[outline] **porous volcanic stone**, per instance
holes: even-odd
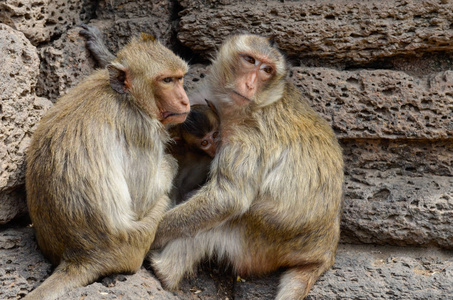
[[[30,141],[31,135],[44,112],[51,106],[51,102],[44,98],[36,97],[34,93],[37,77],[39,73],[39,61],[36,48],[26,38],[23,33],[19,32],[4,24],[0,24],[0,63],[1,67],[0,72],[0,95],[1,99],[0,106],[0,114],[1,118],[0,127],[0,224],[6,223],[15,216],[23,213],[25,208],[23,191],[21,192],[24,181],[24,155]]]
[[[451,25],[453,18],[453,4],[449,1],[438,0],[420,1],[407,1],[403,0],[389,1],[374,0],[370,1],[276,1],[237,0],[231,1],[212,1],[186,0],[180,2],[184,9],[181,13],[180,29],[177,38],[186,46],[198,53],[212,53],[228,35],[244,31],[264,35],[273,36],[281,49],[291,56],[320,58],[326,61],[365,63],[381,58],[399,55],[420,55],[425,52],[453,50],[453,29]]]
[[[29,40],[35,45],[41,42],[48,41],[53,37],[63,33],[75,24],[85,21],[89,18],[94,8],[94,1],[84,0],[15,0],[3,0],[0,4],[0,22],[4,23],[24,33]]]
[[[122,0],[118,1],[106,1],[104,0],[99,2],[96,12],[97,18],[92,20],[89,24],[99,28],[104,35],[104,40],[111,51],[115,53],[127,43],[131,37],[143,33],[151,34],[157,37],[165,46],[171,46],[171,40],[173,33],[172,22],[173,14],[172,10],[173,6],[172,1],[168,0],[155,0],[149,1],[145,0],[135,1]]]
[[[344,150],[345,164],[345,200],[342,219],[342,240],[347,242],[380,244],[436,246],[453,250],[453,161],[452,157],[453,149],[453,140],[427,142],[422,140],[415,141],[369,140],[343,140],[342,145]]]
[[[37,94],[47,98],[54,102],[61,96],[65,94],[69,88],[75,86],[92,72],[95,67],[95,63],[86,48],[85,43],[85,39],[79,35],[80,27],[74,27],[69,30],[58,39],[52,42],[51,45],[39,48],[39,55],[41,60],[40,65],[40,72],[37,85]]]
[[[377,138],[394,139],[399,138],[428,139],[453,138],[453,71],[446,71],[422,78],[412,76],[400,71],[384,70],[371,70],[343,71],[327,68],[312,68],[294,67],[292,71],[292,79],[310,101],[313,107],[319,112],[330,122],[334,130],[339,138]]]

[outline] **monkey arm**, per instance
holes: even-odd
[[[192,198],[168,211],[159,224],[155,239],[152,248],[154,249],[162,247],[169,241],[182,237],[195,236],[198,232],[208,230],[216,226],[229,219],[242,214],[247,211],[256,195],[258,188],[259,177],[257,174],[263,173],[258,170],[259,151],[256,149],[248,149],[244,151],[246,147],[250,148],[250,145],[238,145],[234,147],[227,145],[221,149],[212,163],[211,170],[211,176],[207,184],[198,191]]]

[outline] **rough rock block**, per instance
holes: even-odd
[[[208,73],[209,66],[201,65],[202,64],[198,64],[194,65],[190,65],[190,66],[189,70],[184,79],[184,87],[188,94],[190,101],[190,94],[192,93],[196,93],[197,91],[201,86],[200,84],[202,83],[204,78],[207,76],[207,71]]]
[[[180,2],[185,9],[181,13],[180,30],[177,37],[183,44],[198,53],[211,52],[220,45],[226,36],[241,31],[274,36],[277,43],[289,56],[322,58],[328,61],[366,63],[380,58],[436,51],[451,51],[453,47],[453,30],[450,23],[453,18],[453,4],[449,1],[434,0],[419,2],[399,0],[393,1],[284,1],[260,1],[258,6],[256,1],[245,0],[225,1],[211,1],[187,0]]]
[[[45,97],[54,102],[61,96],[65,94],[69,88],[75,86],[92,72],[95,67],[95,63],[91,57],[85,45],[85,39],[79,35],[80,27],[72,28],[62,35],[59,39],[52,42],[51,45],[39,48],[39,54],[41,59],[40,68],[40,72],[37,85],[37,94]]]
[[[420,300],[441,299],[452,299],[453,291],[453,253],[426,248],[425,249],[365,246],[340,245],[337,253],[335,265],[318,280],[306,300],[362,299],[416,299]]]
[[[293,69],[292,78],[296,85],[300,87],[306,97],[311,100],[313,107],[325,117],[332,125],[338,136],[344,138],[423,138],[428,139],[453,138],[453,71],[445,71],[426,78],[417,78],[402,72],[387,70],[375,70],[341,71],[325,68],[305,68],[297,67]]]
[[[90,24],[99,28],[104,35],[104,39],[109,49],[115,53],[127,43],[131,37],[137,35],[142,32],[155,35],[165,46],[171,46],[172,28],[171,20],[172,16],[172,1],[168,0],[136,1],[120,0],[118,1],[100,1],[99,5],[96,11],[97,19],[93,20]]]
[[[31,42],[35,45],[41,42],[48,41],[55,35],[62,34],[70,27],[86,19],[91,13],[94,4],[88,0],[33,0],[29,1],[21,0],[4,0],[0,5],[0,21],[24,33]]]
[[[36,48],[29,42],[23,34],[4,24],[0,24],[0,63],[1,67],[0,72],[0,95],[1,99],[0,110],[1,121],[0,128],[0,224],[5,223],[24,210],[23,195],[17,192],[24,183],[24,154],[29,144],[31,135],[36,125],[46,110],[51,106],[51,102],[44,98],[36,97],[34,93],[37,77],[39,73],[39,60]]]
[[[405,246],[409,245],[436,246],[453,250],[453,163],[451,154],[453,150],[453,144],[451,140],[443,141],[410,141],[366,140],[347,140],[342,142],[344,150],[345,162],[345,200],[342,219],[342,240],[346,242],[400,245]]]

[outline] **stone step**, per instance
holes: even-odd
[[[433,248],[412,248],[381,246],[340,244],[334,266],[316,282],[307,299],[416,299],[420,300],[445,299],[453,299],[453,251],[440,250]],[[196,277],[184,279],[176,294],[165,291],[149,269],[142,267],[136,274],[130,275],[121,274],[109,276],[87,286],[73,290],[60,299],[69,300],[124,299],[273,299],[278,287],[280,271],[260,278],[239,278],[232,275],[226,268],[211,264],[206,264],[198,270]],[[0,230],[0,299],[15,299],[19,296],[23,296],[45,279],[51,272],[51,266],[36,248],[32,227],[13,226]]]

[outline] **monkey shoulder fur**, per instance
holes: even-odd
[[[185,202],[167,211],[159,224],[153,248],[158,250],[153,251],[151,257],[154,270],[166,288],[174,290],[185,273],[191,273],[196,265],[205,257],[229,261],[237,275],[264,274],[285,267],[276,299],[304,299],[319,276],[333,265],[338,242],[342,199],[343,169],[342,151],[330,126],[309,105],[306,100],[288,78],[288,68],[284,57],[269,39],[253,35],[237,35],[228,39],[220,49],[210,69],[207,85],[203,87],[216,107],[220,117],[222,142],[211,165],[209,178],[206,184]]]
[[[41,121],[34,135],[27,154],[26,185],[28,207],[39,247],[57,268],[43,284],[27,295],[26,299],[54,299],[73,288],[86,285],[101,276],[121,272],[131,273],[138,270],[153,241],[157,226],[169,203],[168,196],[176,170],[176,160],[164,151],[170,136],[163,125],[182,123],[190,110],[188,99],[182,85],[182,79],[188,68],[186,63],[150,36],[143,34],[141,38],[135,38],[119,52],[115,60],[104,69],[95,72],[61,98]]]

